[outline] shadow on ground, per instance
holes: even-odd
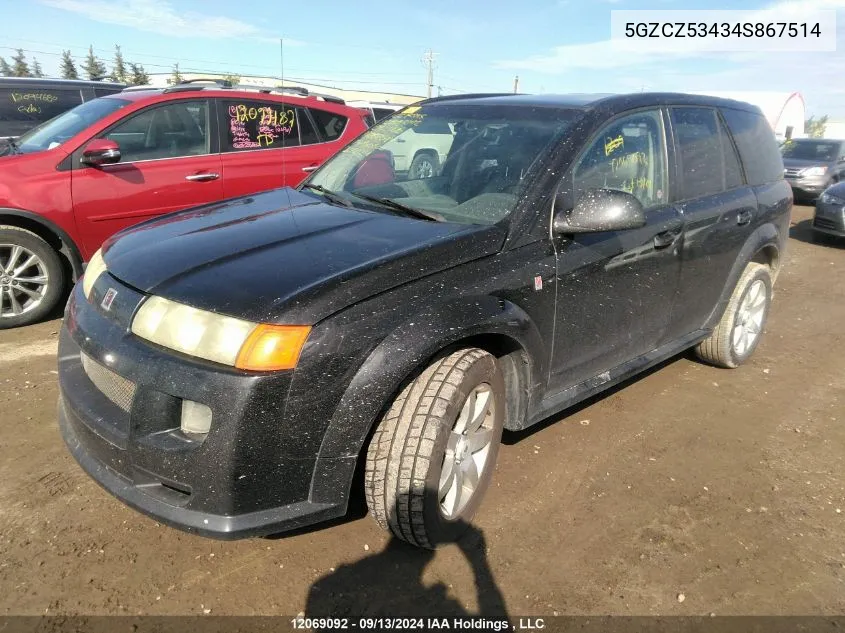
[[[487,545],[482,530],[469,525],[465,534],[453,547],[459,547],[473,571],[478,610],[474,612],[454,598],[447,585],[439,582],[426,586],[423,581],[424,571],[435,556],[435,551],[413,547],[396,538],[392,538],[383,550],[354,563],[342,566],[314,582],[309,591],[304,612],[308,618],[330,617],[335,618],[357,618],[378,617],[402,618],[407,617],[468,617],[507,618],[506,606],[501,592],[493,578],[487,558]]]

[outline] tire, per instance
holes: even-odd
[[[750,358],[757,346],[762,335],[768,314],[772,296],[772,279],[769,267],[759,263],[750,263],[740,278],[721,319],[711,335],[697,346],[696,353],[703,360],[716,366],[727,368],[736,368]]]
[[[430,178],[436,176],[439,170],[439,159],[435,153],[427,151],[423,151],[418,153],[414,158],[409,168],[408,179],[412,180]]]
[[[503,428],[505,405],[503,377],[495,357],[480,349],[467,347],[434,362],[401,391],[379,423],[368,448],[365,475],[365,492],[369,510],[378,524],[406,542],[428,549],[457,540],[468,527],[492,478]],[[479,433],[462,433],[469,408],[486,404],[485,414],[474,418],[480,421]],[[458,490],[469,492],[464,486],[464,473],[477,472],[477,483],[467,497],[458,496]],[[489,437],[489,444],[475,452],[463,452],[468,446],[467,437],[475,438],[478,446]],[[445,495],[440,495],[442,473]],[[450,466],[451,477],[443,471]]]
[[[60,300],[65,287],[66,275],[59,254],[44,240],[32,232],[11,225],[0,225],[0,329],[5,329],[32,324],[42,319],[53,311]],[[25,269],[20,267],[29,263]]]

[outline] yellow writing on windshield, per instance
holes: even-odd
[[[624,139],[621,134],[614,138],[607,137],[605,143],[605,155],[608,156],[615,151],[620,148],[624,148]]]

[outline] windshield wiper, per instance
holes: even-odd
[[[353,192],[352,195],[359,198],[402,212],[406,215],[430,221],[445,222],[445,218],[439,214],[404,205],[391,199],[372,196]]]
[[[347,199],[332,191],[323,187],[324,186],[307,183],[301,186],[321,193],[328,199],[338,204],[348,207],[353,207],[352,203]]]

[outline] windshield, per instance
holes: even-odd
[[[16,150],[20,153],[28,153],[46,150],[60,145],[86,128],[111,113],[129,104],[131,101],[115,98],[98,98],[82,104],[34,128],[20,137],[16,144]]]
[[[497,106],[474,104],[433,103],[429,105],[408,107],[379,123],[328,161],[307,183],[310,189],[338,194],[356,206],[372,206],[373,199],[385,200],[442,217],[445,221],[470,224],[493,224],[503,219],[512,211],[524,190],[531,167],[542,154],[580,116],[580,111],[522,106]]]
[[[792,140],[785,143],[783,147],[782,154],[784,158],[790,158],[802,160],[812,160],[830,162],[834,160],[838,157],[841,143],[810,140]]]

